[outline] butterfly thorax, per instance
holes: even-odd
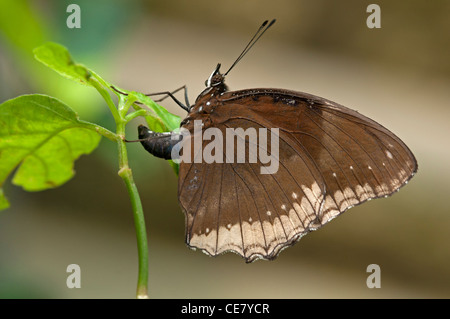
[[[191,107],[187,117],[181,122],[181,126],[192,131],[195,120],[201,120],[205,129],[213,124],[210,116],[214,111],[216,107],[220,104],[218,100],[221,95],[228,91],[228,87],[224,82],[225,76],[219,72],[220,65],[219,63],[208,79],[205,81],[206,89],[200,93],[196,100],[195,104]]]

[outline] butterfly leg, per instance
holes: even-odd
[[[171,95],[167,94],[161,98],[153,101],[158,102],[162,101],[168,97],[174,94],[181,90],[185,90],[184,91],[185,102],[187,106],[191,106],[190,105],[188,98],[187,89],[186,85],[183,85],[183,86],[169,93],[171,94]],[[148,96],[155,95],[157,94],[153,93],[151,93],[149,94],[144,94]],[[163,91],[162,93],[164,93]]]
[[[168,97],[171,97],[173,101],[179,105],[182,108],[188,112],[189,112],[190,108],[190,105],[187,96],[187,90],[186,86],[183,86],[172,92],[166,91],[153,93],[145,94],[146,96],[165,95],[167,95],[161,99],[154,101],[157,102],[163,100]],[[176,97],[172,94],[177,92],[182,89],[186,90],[185,91],[185,97],[186,105],[185,105],[176,98]],[[128,95],[128,94],[117,89],[113,86],[111,86],[112,89],[121,94]],[[138,103],[140,102],[135,102]]]
[[[183,86],[171,92],[167,91],[154,93],[144,94],[147,96],[162,95],[166,95],[161,98],[153,101],[158,102],[162,101],[168,97],[170,97],[181,107],[185,110],[189,112],[190,108],[190,104],[188,98],[186,85],[183,85]],[[181,90],[184,90],[185,105],[183,105],[180,101],[175,98],[174,94]]]

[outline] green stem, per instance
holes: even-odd
[[[128,164],[128,158],[126,146],[124,141],[125,135],[125,126],[128,121],[126,117],[128,110],[136,99],[134,96],[127,99],[123,95],[119,95],[119,104],[117,109],[111,98],[110,94],[105,88],[105,83],[99,82],[91,78],[90,82],[104,98],[114,118],[116,125],[116,134],[106,130],[99,133],[111,139],[113,138],[118,142],[119,160],[119,170],[118,174],[123,180],[128,191],[132,207],[135,224],[138,250],[138,273],[137,296],[138,299],[148,298],[148,249],[146,229],[143,209],[139,194],[133,178],[132,172]]]
[[[119,150],[119,170],[118,174],[124,181],[129,194],[133,210],[137,239],[139,265],[138,272],[137,298],[141,299],[148,298],[148,249],[146,228],[143,209],[139,194],[132,175],[132,171],[128,164],[128,158],[126,146],[124,141],[121,138],[118,142]],[[127,122],[124,118],[119,121],[116,121],[117,129],[117,135],[121,137],[125,137],[125,126]],[[119,110],[123,108],[124,99],[119,97]]]
[[[138,254],[139,264],[138,275],[137,298],[148,298],[148,250],[146,229],[144,215],[142,206],[137,188],[134,182],[131,170],[128,166],[127,160],[121,160],[121,167],[118,174],[124,181],[129,194],[133,210],[136,231],[138,248]],[[119,152],[123,155],[122,158],[126,156],[126,151],[123,140],[119,144]]]
[[[93,130],[112,141],[115,142],[121,139],[119,137],[118,135],[99,125],[84,121],[79,120],[81,121],[80,122],[84,124],[86,128]]]
[[[118,174],[123,180],[128,191],[132,207],[135,224],[138,250],[138,273],[137,296],[138,299],[148,298],[148,248],[146,228],[143,209],[139,194],[133,178],[132,171],[128,164],[128,156],[125,141],[125,125],[131,120],[144,112],[137,112],[130,114],[127,119],[127,112],[136,99],[133,95],[128,99],[123,95],[119,95],[119,104],[117,109],[106,88],[111,86],[103,81],[98,81],[98,77],[90,78],[90,82],[104,98],[114,118],[116,125],[116,134],[104,128],[91,123],[85,122],[85,126],[95,130],[104,136],[118,143],[119,159],[119,170]]]
[[[125,117],[125,119],[127,123],[135,118],[139,117],[140,116],[145,116],[147,113],[147,111],[143,109],[140,109],[140,110],[133,112],[129,114]]]
[[[99,92],[106,102],[113,116],[116,123],[116,124],[120,122],[121,118],[119,113],[109,93],[103,85],[94,78],[92,76],[89,80],[89,83],[96,88],[97,91]]]

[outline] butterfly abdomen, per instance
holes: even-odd
[[[138,135],[140,140],[141,138],[141,143],[146,150],[153,155],[167,160],[172,159],[172,150],[175,145],[183,139],[182,135],[174,134],[170,132],[166,132],[162,133],[153,132],[143,125],[138,126]]]

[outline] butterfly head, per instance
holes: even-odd
[[[224,84],[225,76],[224,74],[220,73],[219,69],[220,69],[221,64],[219,63],[209,77],[205,82],[206,89],[198,96],[196,101],[197,101],[202,97],[207,95],[211,95],[211,96],[220,94],[221,93],[228,91],[228,87]]]
[[[224,75],[220,73],[219,69],[220,69],[221,64],[219,63],[209,77],[205,82],[205,86],[208,88],[215,87],[220,85],[224,83],[225,76]]]

